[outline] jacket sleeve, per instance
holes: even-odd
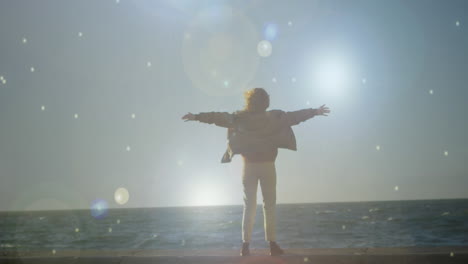
[[[218,126],[227,128],[231,128],[235,125],[233,125],[234,121],[234,114],[233,114],[226,112],[203,112],[195,115],[195,120],[199,121],[203,123],[212,124],[214,124]]]
[[[315,116],[317,110],[312,108],[307,108],[309,109],[304,109],[296,111],[288,112],[284,112],[284,117],[286,121],[286,122],[289,126],[293,126],[305,121]]]

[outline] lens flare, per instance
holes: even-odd
[[[263,40],[259,42],[257,46],[257,50],[258,54],[262,57],[268,57],[271,55],[272,51],[272,46],[270,42],[266,40]]]
[[[91,214],[94,218],[99,219],[101,219],[107,216],[108,210],[108,204],[105,200],[101,199],[95,199],[91,204]]]
[[[278,32],[278,28],[276,24],[270,23],[266,25],[263,30],[263,35],[266,40],[271,41],[275,39],[276,39]]]
[[[127,189],[122,187],[120,188],[119,188],[115,191],[114,196],[115,201],[119,204],[122,205],[127,203],[129,199],[129,193]]]
[[[194,86],[210,96],[228,96],[236,94],[240,92],[249,85],[257,70],[260,58],[253,47],[258,44],[258,34],[253,23],[241,10],[224,5],[221,7],[208,7],[201,10],[193,18],[189,23],[182,37],[182,60],[185,72]],[[225,80],[230,81],[228,86],[223,85]]]

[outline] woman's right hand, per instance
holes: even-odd
[[[188,113],[181,118],[184,120],[186,121],[184,122],[191,121],[195,120],[195,115],[191,113]]]

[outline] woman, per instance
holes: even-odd
[[[276,242],[275,214],[276,204],[276,177],[275,162],[278,152],[278,148],[296,150],[296,140],[291,127],[318,115],[326,116],[331,111],[324,105],[317,109],[310,108],[292,112],[285,112],[281,110],[275,110],[265,111],[269,106],[269,94],[262,88],[255,88],[245,93],[245,109],[233,113],[221,112],[209,112],[196,114],[188,113],[181,118],[187,121],[193,120],[228,128],[228,147],[221,161],[223,163],[230,162],[234,154],[240,154],[244,161],[242,183],[243,181],[244,203],[242,229],[242,243],[241,255],[246,256],[250,254],[249,248],[256,211],[256,197],[258,182],[260,183],[263,199],[263,204],[265,239],[270,242],[270,255],[274,256],[285,253]]]

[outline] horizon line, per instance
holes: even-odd
[[[277,203],[277,205],[290,205],[313,204],[317,204],[340,203],[352,203],[375,202],[393,202],[416,201],[423,201],[446,200],[461,200],[468,199],[468,197],[460,197],[458,198],[445,198],[423,199],[417,199],[395,200],[367,200],[345,201],[319,202],[312,202],[290,203]],[[241,206],[244,204],[222,204],[218,205],[187,205],[165,206],[141,207],[120,207],[108,208],[108,210],[129,209],[142,209],[165,208],[177,208],[200,207],[212,207],[235,206]],[[90,208],[77,208],[75,209],[46,209],[24,210],[0,210],[0,213],[11,212],[11,213],[18,212],[36,212],[59,211],[75,211],[90,210]],[[261,204],[256,203],[260,206]]]

